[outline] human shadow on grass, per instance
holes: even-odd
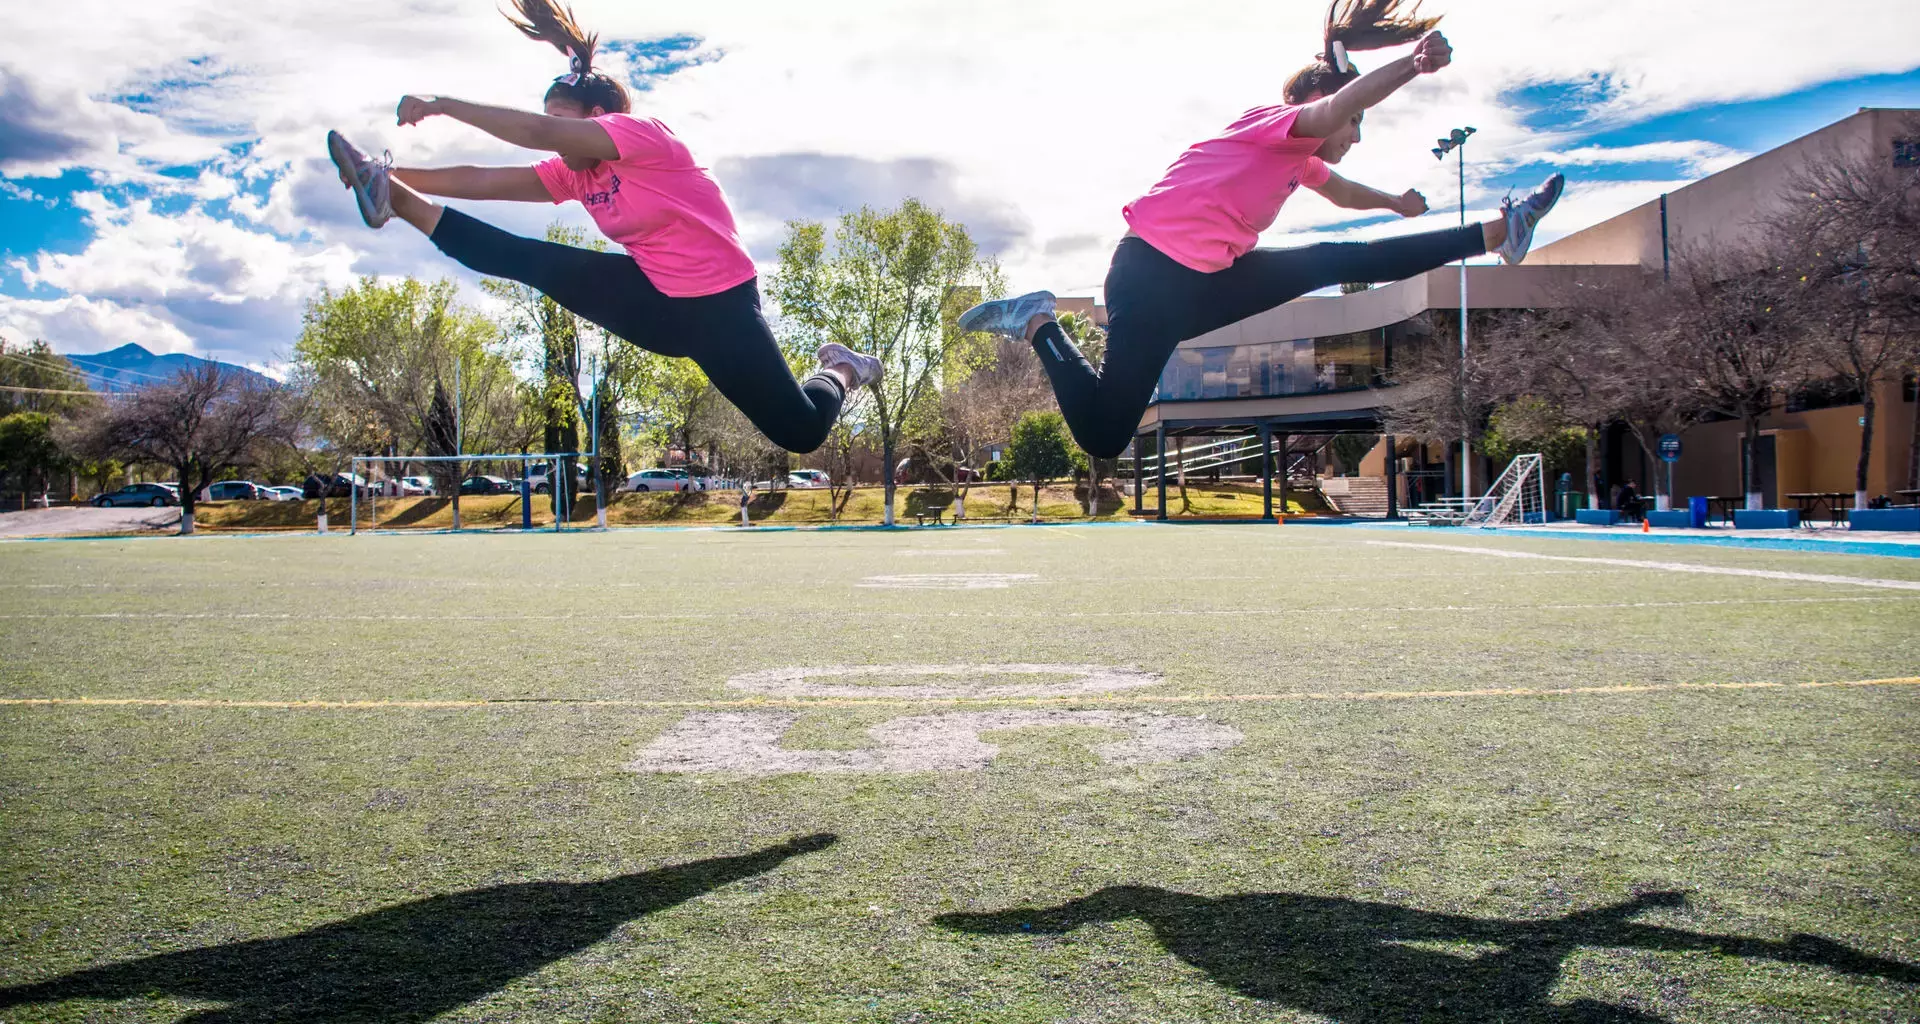
[[[1065,933],[1084,924],[1137,918],[1146,923],[1166,950],[1242,995],[1321,1015],[1348,1024],[1503,1021],[1509,1024],[1654,1024],[1667,1018],[1598,1000],[1549,1001],[1565,959],[1582,947],[1610,947],[1652,951],[1712,951],[1723,955],[1811,965],[1850,974],[1920,985],[1920,967],[1864,953],[1830,940],[1801,934],[1780,942],[1637,924],[1630,919],[1647,908],[1684,906],[1684,893],[1654,892],[1601,908],[1540,920],[1479,919],[1370,902],[1286,893],[1253,893],[1211,898],[1150,887],[1120,886],[1051,907],[939,915],[934,922],[951,930],[984,934]]]
[[[620,925],[777,867],[790,857],[827,849],[838,837],[821,833],[739,856],[714,858],[587,883],[535,882],[500,885],[394,905],[297,934],[157,955],[77,972],[42,983],[0,989],[0,1008],[68,1000],[171,996],[226,1004],[182,1017],[195,1024],[265,1024],[291,1021],[396,1023],[424,1021],[505,987],[510,982],[604,940]]]

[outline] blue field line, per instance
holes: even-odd
[[[1417,536],[1465,536],[1492,535],[1572,542],[1591,541],[1712,547],[1741,550],[1756,550],[1920,558],[1920,543],[1805,540],[1783,538],[1678,536],[1636,532],[1596,533],[1541,532],[1520,528],[1486,528],[1470,530],[1430,530],[1416,534],[1407,524],[1364,520],[1317,520],[1306,524],[1296,520],[1295,525],[1324,526],[1396,531]]]

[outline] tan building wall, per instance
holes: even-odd
[[[1862,405],[1850,405],[1793,413],[1776,413],[1762,419],[1761,431],[1775,437],[1777,487],[1765,495],[1772,506],[1784,505],[1783,494],[1814,492],[1853,493],[1860,444]],[[1742,423],[1729,421],[1696,425],[1683,434],[1683,456],[1674,466],[1675,494],[1680,499],[1691,496],[1738,496],[1741,492],[1741,442],[1745,429]],[[1867,490],[1870,495],[1892,495],[1911,487],[1909,462],[1916,403],[1903,401],[1899,383],[1891,383],[1879,391]]]

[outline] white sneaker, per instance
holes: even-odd
[[[1056,300],[1052,292],[1038,291],[1013,298],[984,302],[969,309],[958,318],[958,326],[965,331],[984,331],[1003,335],[1016,339],[1024,339],[1027,325],[1033,316],[1054,313]]]
[[[1563,193],[1565,183],[1563,174],[1555,173],[1528,197],[1516,204],[1510,197],[1502,202],[1502,212],[1506,222],[1507,238],[1496,250],[1501,259],[1509,265],[1517,265],[1522,262],[1530,249],[1535,226],[1554,206]]]
[[[845,368],[853,379],[852,388],[868,387],[881,378],[884,367],[878,358],[855,351],[842,344],[830,342],[819,347],[816,354],[823,369]]]
[[[329,154],[343,181],[354,193],[364,221],[369,227],[377,229],[393,217],[389,176],[393,160],[389,151],[377,160],[366,155],[336,131],[329,131],[327,138]]]

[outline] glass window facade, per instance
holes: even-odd
[[[1380,385],[1388,369],[1393,347],[1432,333],[1423,318],[1380,329],[1328,337],[1227,346],[1177,349],[1163,371],[1155,401],[1184,401],[1291,396],[1360,389]]]

